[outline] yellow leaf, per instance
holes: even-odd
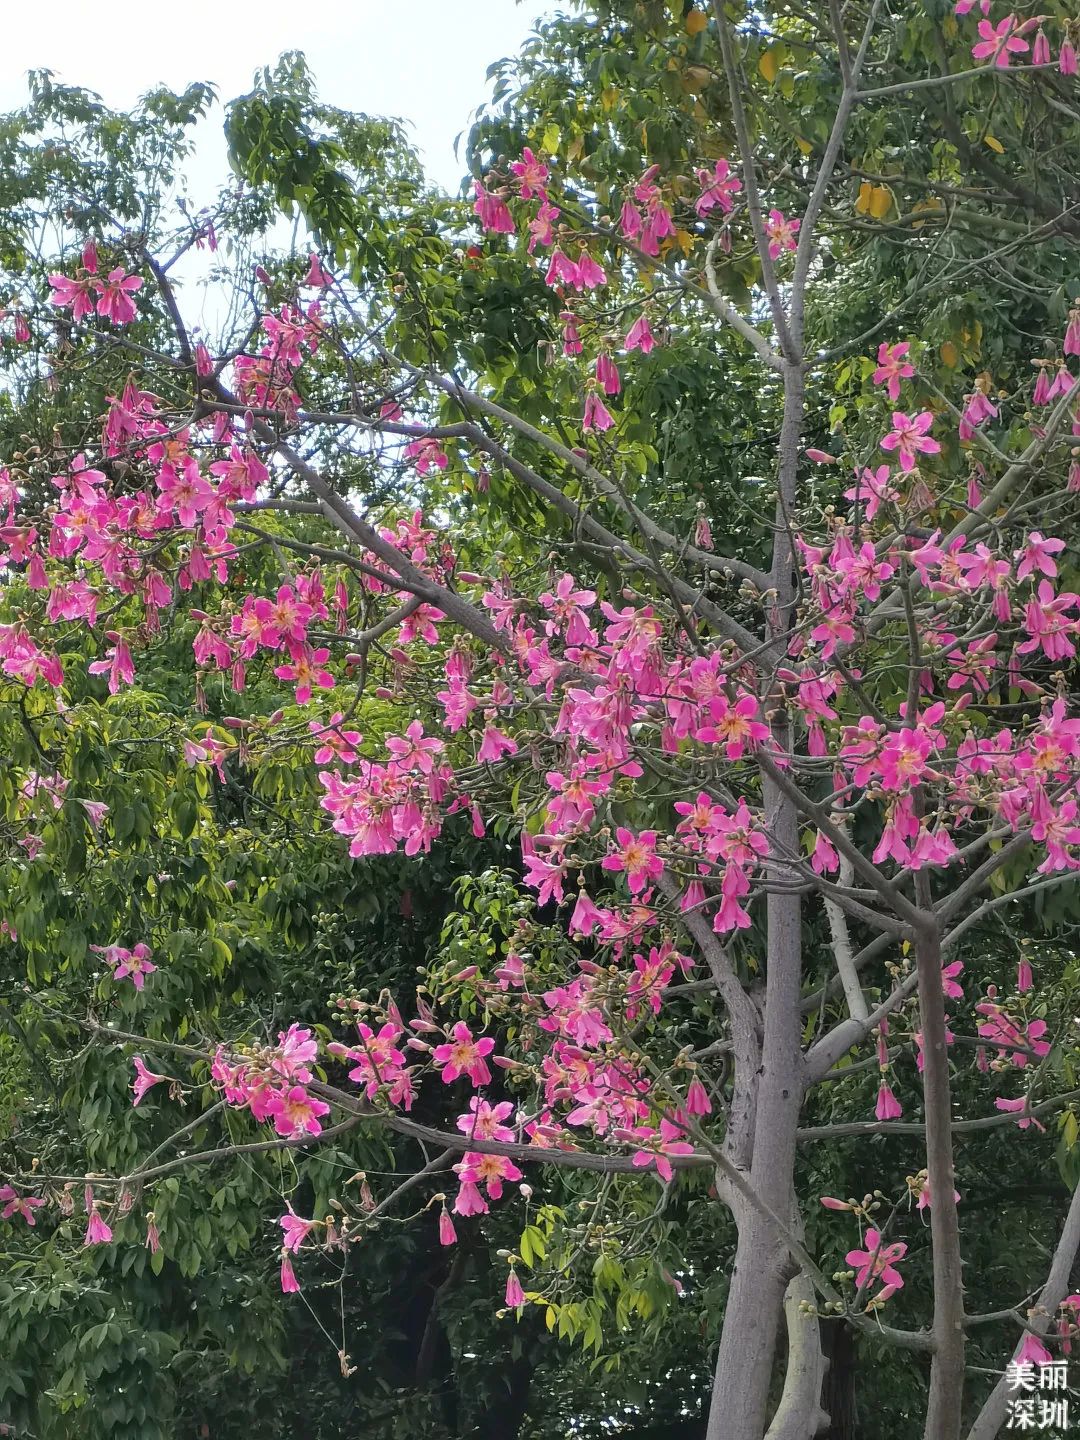
[[[951,342],[947,341],[940,346],[939,352],[941,360],[946,367],[951,369],[955,369],[959,362],[959,352],[957,346]]]
[[[1064,1118],[1063,1132],[1066,1148],[1070,1150],[1074,1147],[1080,1134],[1080,1125],[1074,1112],[1069,1111]]]
[[[685,256],[689,256],[694,247],[695,241],[694,236],[689,232],[679,228],[676,233],[675,239],[680,248]]]
[[[883,219],[889,212],[892,206],[892,195],[887,187],[879,186],[872,189],[869,208],[870,214],[877,219]]]
[[[855,204],[856,213],[867,214],[870,210],[874,188],[868,181],[862,181],[860,184],[858,197]]]
[[[803,155],[809,155],[813,149],[813,145],[803,138],[796,136],[795,142],[798,148]]]
[[[707,28],[708,18],[702,11],[692,10],[685,18],[685,29],[689,35],[695,36]]]
[[[937,212],[943,209],[943,205],[940,199],[936,197],[931,197],[916,202],[912,207],[912,212]],[[921,220],[913,221],[913,229],[921,229],[925,222]]]
[[[687,68],[684,83],[685,87],[692,93],[698,93],[708,85],[712,78],[712,72],[704,67],[693,65]]]
[[[583,152],[584,146],[584,138],[580,135],[576,135],[567,148],[567,156],[570,161],[575,161],[580,157]]]
[[[998,154],[1004,154],[1004,146],[993,135],[987,135],[984,137],[986,145]]]
[[[770,48],[762,53],[759,59],[758,66],[759,72],[766,81],[771,84],[775,82],[779,69],[779,59],[775,48]]]
[[[601,98],[602,106],[605,111],[609,111],[615,108],[619,103],[621,96],[621,92],[615,87],[607,87],[601,93]]]

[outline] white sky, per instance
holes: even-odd
[[[128,107],[140,94],[161,82],[176,90],[195,80],[215,82],[223,101],[249,90],[255,69],[274,62],[282,50],[297,49],[305,52],[323,100],[343,108],[408,120],[430,176],[455,192],[464,168],[453,158],[453,140],[488,93],[485,72],[490,63],[516,50],[545,6],[538,0],[395,0],[187,0],[177,8],[144,7],[130,20],[86,0],[48,0],[44,7],[13,0],[5,7],[0,70],[0,113],[20,106],[26,99],[26,71],[42,67],[52,69],[61,81],[96,90],[112,108]],[[208,134],[200,145],[199,164],[189,167],[192,202],[201,205],[224,174],[224,145]],[[212,129],[220,131],[221,111],[216,110]]]

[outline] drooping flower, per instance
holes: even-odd
[[[113,1234],[111,1229],[100,1216],[95,1208],[91,1208],[89,1215],[87,1228],[83,1242],[84,1247],[99,1244],[106,1244],[112,1242]]]
[[[875,1110],[876,1118],[880,1121],[886,1121],[900,1118],[903,1112],[901,1104],[884,1078],[880,1083]]]
[[[625,348],[628,352],[638,349],[645,355],[649,354],[654,347],[656,342],[652,332],[647,314],[642,313],[633,324],[626,336],[624,344]]]
[[[582,429],[586,431],[606,431],[614,425],[614,419],[596,391],[590,390],[586,395]]]
[[[284,1232],[283,1247],[285,1252],[297,1253],[307,1236],[314,1227],[315,1221],[303,1219],[291,1211],[279,1217],[278,1223]]]
[[[300,1289],[289,1254],[283,1249],[281,1253],[280,1278],[280,1285],[282,1293],[298,1293]]]
[[[1032,1365],[1039,1367],[1052,1364],[1053,1359],[1052,1354],[1040,1338],[1030,1332],[1026,1332],[1021,1345],[1016,1353],[1014,1363],[1018,1365]]]
[[[132,1086],[134,1096],[133,1105],[137,1106],[152,1087],[168,1079],[167,1076],[150,1071],[146,1066],[141,1056],[135,1055],[133,1060],[136,1076]]]
[[[526,1302],[526,1298],[515,1269],[511,1267],[506,1284],[505,1297],[505,1305],[509,1308],[521,1308]]]

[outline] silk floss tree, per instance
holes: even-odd
[[[1067,538],[1080,484],[1080,290],[1025,372],[942,385],[927,339],[905,328],[903,306],[826,350],[830,289],[848,243],[834,217],[860,191],[854,155],[876,113],[913,89],[1069,78],[1073,27],[1044,18],[957,16],[935,73],[896,77],[883,7],[784,20],[785,44],[839,76],[828,135],[781,169],[747,65],[757,21],[719,5],[684,17],[725,95],[732,143],[721,157],[707,134],[681,171],[654,164],[598,182],[594,167],[531,145],[476,180],[469,233],[443,252],[446,269],[511,254],[557,319],[550,355],[566,411],[510,404],[476,365],[443,364],[436,301],[404,272],[359,285],[336,252],[313,257],[287,297],[261,306],[242,348],[217,355],[188,328],[171,256],[107,231],[50,278],[51,302],[78,341],[130,356],[130,381],[109,403],[99,442],[65,458],[39,503],[15,466],[6,474],[5,560],[24,577],[0,637],[3,674],[64,708],[66,676],[85,634],[110,695],[128,688],[184,591],[198,596],[193,661],[200,682],[245,695],[255,673],[278,682],[277,705],[215,727],[185,715],[173,740],[183,763],[211,778],[296,757],[314,767],[317,805],[352,856],[423,855],[452,826],[513,834],[530,909],[495,962],[444,973],[414,994],[340,1000],[336,1039],[292,1023],[271,1044],[162,1042],[85,1015],[85,1029],[131,1047],[134,1104],[195,1084],[260,1128],[256,1147],[308,1147],[357,1127],[382,1127],[437,1151],[395,1187],[324,1215],[280,1215],[281,1290],[296,1293],[316,1250],[350,1245],[411,1193],[447,1247],[463,1218],[521,1204],[528,1236],[509,1258],[504,1309],[561,1315],[537,1263],[557,1216],[536,1220],[554,1166],[675,1185],[680,1171],[704,1170],[738,1230],[707,1421],[710,1440],[811,1437],[828,1423],[819,1319],[831,1315],[928,1366],[928,1440],[995,1435],[1005,1419],[1006,1384],[968,1383],[965,1355],[973,1329],[1000,1326],[1000,1363],[1058,1355],[1078,1328],[1068,1277],[1080,1245],[1080,1201],[1073,1199],[1048,1274],[1031,1277],[1031,1302],[973,1315],[965,1302],[965,1237],[954,1146],[963,1125],[1009,1128],[1025,1144],[1074,1097],[1050,1057],[1071,1041],[1067,1018],[1041,1004],[1039,974],[1026,959],[1011,986],[980,989],[955,952],[986,917],[1066,881],[1080,862],[1076,796],[1080,727],[1072,692],[1080,598],[1068,588]],[[770,513],[764,560],[715,548],[708,516],[676,534],[639,497],[628,379],[674,327],[693,322],[746,361],[781,410],[769,471],[753,498]],[[577,559],[533,583],[465,568],[437,497],[454,476],[476,489],[520,490],[564,523]],[[799,1146],[889,1132],[910,1137],[917,1209],[929,1218],[929,1283],[911,1297],[909,1246],[894,1235],[901,1194],[848,1198],[797,1193]],[[120,1245],[140,1208],[154,1248],[153,1186],[202,1152],[94,1179],[84,1245]],[[322,459],[374,446],[383,464],[405,467],[416,509],[371,506]],[[854,418],[838,417],[826,452],[810,405],[836,359],[858,357],[868,382]],[[147,935],[102,936],[98,952],[113,981],[151,998],[162,962]],[[4,1175],[4,1223],[42,1227],[66,1178],[31,1167]],[[815,1128],[802,1123],[817,1094],[869,1070],[880,1075],[873,1112]],[[246,553],[264,546],[280,557],[281,585],[234,600]],[[679,1042],[679,1009],[705,992],[715,997],[712,1043],[697,1050]],[[461,1102],[456,1123],[440,1128],[414,1118],[418,1097],[444,1086]],[[823,919],[833,970],[823,987],[808,987],[806,930]],[[970,1061],[985,1079],[978,1113],[956,1115],[955,1074]],[[170,342],[154,349],[127,338],[142,306],[167,318]],[[369,742],[363,733],[370,686],[401,722]],[[19,865],[33,866],[40,810],[25,810]],[[730,264],[750,278],[748,305],[732,300],[723,278]],[[323,239],[329,223],[311,195],[309,220]],[[917,1323],[892,1323],[901,1291]],[[1030,230],[1072,223],[1068,206]]]

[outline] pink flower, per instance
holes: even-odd
[[[331,672],[324,667],[329,658],[329,649],[325,647],[314,649],[305,644],[296,649],[291,663],[275,666],[274,673],[277,678],[295,683],[295,697],[297,705],[305,705],[311,701],[313,685],[323,689],[334,688],[336,682]]]
[[[111,270],[105,280],[97,280],[95,284],[100,293],[97,303],[97,313],[118,325],[126,324],[134,320],[137,314],[131,295],[141,289],[144,283],[141,277],[127,275],[121,266]]]
[[[880,1278],[887,1285],[896,1289],[903,1288],[903,1278],[893,1264],[903,1258],[908,1247],[902,1241],[883,1246],[880,1231],[870,1227],[865,1234],[865,1250],[854,1249],[846,1255],[847,1263],[856,1268],[856,1285],[862,1290],[873,1280]]]
[[[733,208],[733,195],[741,189],[741,180],[731,172],[727,159],[721,158],[716,161],[712,175],[706,169],[697,169],[696,174],[703,191],[695,202],[694,208],[700,218],[704,218],[714,208],[719,207],[723,214],[729,214]]]
[[[576,317],[572,311],[563,311],[560,317],[563,321],[563,353],[565,357],[569,358],[582,353],[583,347],[577,325]]]
[[[875,1110],[876,1118],[880,1121],[887,1121],[900,1118],[903,1112],[902,1107],[888,1083],[882,1080],[879,1087]]]
[[[877,365],[872,378],[874,384],[886,384],[889,399],[894,402],[899,399],[901,379],[909,378],[915,374],[914,367],[907,359],[911,343],[905,342],[896,345],[880,344],[878,352]]]
[[[117,694],[122,684],[133,684],[135,676],[134,667],[129,647],[120,639],[106,651],[106,657],[90,663],[87,668],[90,674],[109,674],[108,687],[110,694]]]
[[[415,462],[418,474],[427,475],[433,466],[442,472],[448,468],[449,460],[441,442],[436,437],[419,437],[410,443],[404,449],[404,458]]]
[[[136,989],[140,991],[144,988],[146,975],[155,972],[157,967],[150,962],[151,949],[144,943],[140,942],[130,950],[118,945],[89,947],[94,951],[103,955],[113,968],[113,978],[118,981],[123,979],[130,978]]]
[[[783,251],[794,251],[797,247],[795,236],[800,228],[801,222],[798,218],[786,219],[781,211],[773,209],[764,223],[764,231],[768,242],[768,252],[770,259],[776,260]]]
[[[616,829],[616,837],[619,848],[616,853],[605,857],[600,864],[602,869],[614,872],[625,872],[631,894],[639,894],[649,883],[664,871],[663,861],[655,854],[656,831],[644,831],[636,836],[623,826]]]
[[[289,1137],[299,1133],[319,1135],[323,1129],[319,1117],[329,1113],[330,1108],[328,1104],[309,1095],[301,1085],[293,1085],[284,1091],[271,1094],[265,1102],[266,1118],[273,1118],[276,1132],[282,1136]]]
[[[901,412],[894,412],[892,416],[893,429],[881,441],[881,448],[887,451],[898,450],[901,468],[906,473],[915,467],[918,453],[938,453],[941,445],[927,434],[933,425],[934,416],[926,410],[913,418]]]
[[[168,461],[162,465],[156,477],[156,482],[161,494],[161,506],[163,513],[174,516],[181,526],[188,529],[194,528],[199,522],[200,515],[216,500],[216,490],[199,472],[197,464],[192,457],[187,457],[178,468]]]
[[[845,497],[861,505],[867,521],[872,522],[881,506],[897,501],[900,497],[899,491],[891,485],[891,471],[887,465],[883,465],[874,470],[865,467],[857,477],[856,485],[844,492]]]
[[[333,276],[325,270],[317,254],[311,253],[309,259],[309,268],[302,282],[303,287],[326,289],[333,283]]]
[[[300,1289],[289,1255],[283,1250],[281,1258],[280,1275],[280,1286],[283,1293],[298,1293]]]
[[[956,978],[964,969],[964,961],[955,961],[943,967],[941,972],[943,994],[948,997],[962,999],[964,995],[963,989]]]
[[[613,397],[621,392],[621,382],[618,370],[610,355],[602,351],[598,356],[596,362],[596,378],[606,394]]]
[[[586,431],[606,431],[614,425],[614,419],[597,393],[590,390],[586,395],[582,429]]]
[[[568,285],[580,290],[582,288],[579,267],[565,255],[560,248],[556,248],[551,254],[545,278],[547,286],[555,289],[561,285]]]
[[[696,739],[703,744],[724,744],[727,760],[740,759],[748,746],[767,741],[770,735],[769,727],[758,718],[759,709],[756,697],[745,692],[733,703],[723,694],[710,703],[711,724],[702,727],[696,731]]]
[[[6,1220],[18,1213],[31,1228],[36,1225],[34,1210],[45,1205],[45,1199],[29,1196],[20,1196],[9,1183],[0,1187],[0,1219]]]
[[[505,755],[514,755],[518,749],[517,743],[510,737],[504,734],[492,725],[487,725],[484,730],[481,744],[477,754],[477,761],[481,763],[496,763]]]
[[[925,1178],[922,1183],[919,1193],[917,1204],[917,1211],[921,1211],[932,1208],[932,1200],[929,1179]],[[960,1191],[954,1191],[954,1201],[958,1204],[961,1199]]]
[[[828,1209],[836,1211],[850,1211],[853,1207],[849,1202],[829,1196],[821,1196],[819,1199],[822,1206]]]
[[[511,214],[505,202],[500,196],[487,191],[480,180],[476,179],[474,183],[475,202],[473,208],[479,219],[483,229],[491,232],[513,234],[516,228]]]
[[[133,1056],[133,1064],[137,1074],[132,1086],[134,1095],[133,1105],[137,1106],[153,1086],[166,1080],[167,1076],[150,1071],[140,1056]]]
[[[607,280],[606,273],[597,261],[583,249],[577,262],[578,282],[578,288],[584,290],[590,290],[606,284]]]
[[[425,776],[430,776],[435,768],[436,758],[445,748],[444,742],[437,738],[424,736],[422,722],[416,719],[407,728],[404,737],[387,736],[385,742],[387,748],[402,771],[416,771]]]
[[[686,1111],[688,1115],[699,1116],[711,1113],[712,1108],[707,1089],[699,1078],[695,1076],[692,1080],[687,1090],[686,1103]]]
[[[504,1123],[513,1113],[513,1104],[509,1100],[492,1105],[487,1101],[474,1096],[470,1101],[469,1113],[459,1117],[456,1123],[458,1130],[471,1138],[509,1142],[514,1140],[514,1131]]]
[[[1053,578],[1058,574],[1058,568],[1052,556],[1065,549],[1065,542],[1057,538],[1046,538],[1036,530],[1028,535],[1025,545],[1014,553],[1014,558],[1019,561],[1016,572],[1017,581],[1022,581],[1034,572]]]
[[[1076,50],[1070,39],[1066,36],[1060,48],[1058,63],[1060,74],[1067,76],[1075,76],[1078,72],[1078,63]]]
[[[488,1205],[475,1181],[462,1177],[458,1193],[453,1208],[454,1213],[464,1216],[468,1216],[488,1213]]]
[[[988,20],[979,21],[978,29],[981,40],[972,47],[972,54],[975,59],[989,61],[999,68],[1007,67],[1010,62],[1010,55],[1025,52],[1030,48],[1028,42],[1020,37],[1018,30],[1019,23],[1015,15],[1011,14],[1001,20],[996,27]]]
[[[457,1240],[457,1234],[450,1215],[444,1204],[441,1209],[438,1226],[439,1243],[443,1246],[453,1245]]]
[[[505,1305],[509,1308],[521,1308],[526,1302],[526,1298],[515,1269],[511,1267],[507,1280],[505,1294]]]
[[[1014,1113],[1020,1116],[1017,1121],[1018,1127],[1022,1130],[1034,1125],[1037,1130],[1045,1132],[1045,1127],[1029,1113],[1028,1101],[1026,1096],[1013,1100],[1000,1097],[995,1100],[995,1108],[1000,1111]]]
[[[113,1235],[111,1228],[102,1220],[96,1209],[92,1208],[89,1215],[88,1224],[83,1243],[84,1247],[99,1244],[106,1244],[112,1241]]]
[[[1052,1363],[1053,1358],[1051,1353],[1039,1337],[1027,1331],[1021,1345],[1015,1354],[1015,1364],[1020,1365],[1025,1364],[1039,1366],[1048,1365]]]
[[[624,346],[628,352],[638,349],[644,354],[649,354],[654,347],[656,342],[650,327],[648,316],[642,313],[631,327],[625,338]]]
[[[511,163],[510,170],[519,180],[521,198],[527,200],[535,197],[542,200],[546,198],[545,184],[549,177],[549,167],[535,155],[530,147],[523,147],[522,159]]]
[[[287,1252],[297,1253],[310,1231],[314,1228],[315,1222],[301,1218],[290,1211],[286,1214],[279,1217],[278,1223],[284,1233],[283,1249]]]
[[[78,322],[94,314],[94,303],[92,283],[89,277],[79,280],[74,280],[61,274],[53,274],[48,277],[48,282],[54,292],[49,298],[53,305],[62,308],[71,308],[74,321]]]
[[[484,1058],[494,1050],[495,1041],[487,1036],[474,1040],[468,1025],[463,1021],[458,1021],[451,1030],[451,1040],[436,1047],[433,1052],[433,1062],[441,1069],[443,1083],[448,1084],[462,1076],[467,1076],[474,1087],[491,1084],[491,1074]]]

